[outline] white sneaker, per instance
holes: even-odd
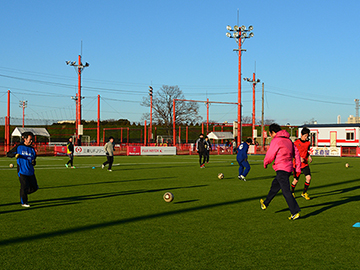
[[[112,170],[110,169],[107,171],[112,172]]]
[[[22,204],[22,207],[27,207],[27,208],[31,206],[27,204]]]
[[[238,178],[244,181],[246,181],[245,177],[242,175],[241,174]]]
[[[102,163],[102,169],[105,167]]]

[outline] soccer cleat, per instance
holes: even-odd
[[[264,200],[262,199],[260,199],[261,209],[264,210],[268,207],[264,204]]]
[[[239,178],[240,179],[244,181],[246,181],[245,177],[242,175],[240,175]]]
[[[75,169],[76,167],[75,166],[71,166],[71,168]]]
[[[23,207],[29,208],[31,206],[28,204],[22,204],[22,208]]]
[[[68,164],[65,164],[66,168],[68,168]]]
[[[299,218],[300,216],[300,214],[298,213],[295,214],[289,217],[289,220],[294,220]]]
[[[203,164],[199,167],[201,168],[205,168],[205,164]]]
[[[292,195],[295,199],[296,198],[295,195],[295,193],[292,193]]]
[[[112,170],[110,169],[107,171],[112,172]]]
[[[102,169],[105,167],[102,163]]]
[[[306,193],[302,193],[301,196],[307,200],[311,200],[310,199],[309,195],[305,192]]]

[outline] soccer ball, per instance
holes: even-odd
[[[174,198],[174,195],[170,192],[166,192],[163,196],[164,201],[167,202],[172,202]]]
[[[218,176],[219,179],[223,179],[224,178],[224,174],[223,173],[219,173]]]
[[[347,163],[346,162],[345,167],[349,167],[349,164]]]
[[[14,166],[11,162],[9,165],[10,168],[13,168]]]

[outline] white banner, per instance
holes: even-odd
[[[141,150],[141,155],[176,155],[176,147],[143,147],[142,145]]]
[[[313,156],[341,156],[341,148],[339,147],[311,147],[310,150],[310,155]]]
[[[77,156],[105,156],[106,154],[103,146],[75,146],[74,149],[74,155]]]

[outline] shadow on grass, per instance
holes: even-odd
[[[303,216],[300,218],[308,218],[312,216],[315,216],[323,212],[332,208],[352,202],[356,201],[360,201],[360,195],[358,195],[356,196],[346,197],[343,199],[335,201],[328,202],[320,204],[302,207],[304,209],[316,207],[323,206],[323,207],[310,213]]]
[[[246,198],[248,199],[243,199],[232,201],[201,206],[171,211],[148,215],[146,215],[130,218],[122,219],[114,221],[83,226],[46,233],[42,233],[35,235],[30,236],[7,239],[0,241],[0,246],[3,246],[27,242],[35,240],[43,239],[77,233],[79,232],[90,231],[98,229],[121,225],[146,220],[159,218],[174,215],[186,213],[219,207],[229,205],[236,204],[257,199],[259,198]],[[153,190],[151,192],[160,191],[158,190]],[[195,187],[202,187],[200,186],[192,186]],[[183,201],[186,202],[191,202],[189,201]],[[190,186],[186,188],[191,188]]]
[[[275,177],[275,175],[267,175],[269,176],[254,177],[247,177],[248,181],[259,180],[263,180],[274,179]],[[270,188],[270,184],[271,184],[270,182],[269,186]]]
[[[142,179],[138,179],[124,180],[113,181],[99,182],[89,183],[79,184],[67,185],[57,186],[45,187],[41,187],[41,189],[48,189],[63,188],[80,186],[84,186],[104,184],[112,184],[126,182],[131,182],[144,181],[148,181],[159,180],[159,178],[146,178]],[[177,177],[163,177],[161,178],[162,180],[167,179],[174,179]]]
[[[192,200],[188,200],[184,201],[174,202],[174,204],[181,204],[188,203],[192,202],[199,201],[198,199],[194,199]]]
[[[89,195],[75,196],[61,198],[57,198],[44,200],[38,200],[32,201],[31,205],[37,207],[33,208],[29,208],[25,209],[24,208],[20,208],[16,210],[0,211],[0,214],[10,213],[15,212],[27,210],[33,211],[39,209],[50,207],[59,206],[64,206],[64,205],[80,203],[82,201],[83,201],[108,198],[120,196],[131,195],[146,193],[150,193],[162,191],[176,190],[196,188],[205,187],[209,185],[195,185],[191,186],[175,187],[170,187],[158,189],[146,190],[137,190],[125,191],[110,193],[102,193]],[[20,203],[11,203],[9,204],[4,204],[0,205],[1,206],[5,206],[20,205]]]
[[[306,206],[302,206],[301,209],[305,209],[309,208],[326,206],[322,208],[310,213],[303,216],[301,217],[304,218],[314,216],[334,207],[347,203],[360,200],[360,196],[353,196],[343,199],[345,200],[332,201],[319,204],[315,204]],[[328,196],[336,195],[345,193],[360,189],[360,188],[359,184],[358,186],[340,189],[328,191],[327,192],[319,193],[321,195],[317,195],[311,196],[311,202],[317,198]],[[352,183],[360,181],[360,179],[352,179],[354,180],[349,180],[344,182],[329,184],[330,185],[325,185],[326,187],[339,185],[340,184]],[[276,213],[281,212],[285,212],[289,210],[288,208],[276,211]],[[325,186],[321,186],[317,187],[313,187],[315,189],[323,188]],[[282,193],[280,193],[276,195],[282,195]],[[297,197],[297,199],[299,198],[303,199],[301,197]]]

